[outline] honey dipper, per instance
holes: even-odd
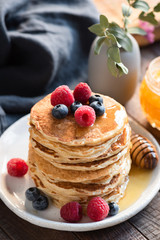
[[[152,143],[147,138],[135,133],[132,133],[131,140],[132,144],[131,153],[131,158],[133,163],[141,168],[152,169],[156,167],[158,162],[158,157],[156,149]]]

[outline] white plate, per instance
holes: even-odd
[[[91,222],[88,217],[84,217],[80,223],[70,223],[64,222],[61,218],[59,213],[59,209],[55,208],[51,203],[47,210],[43,211],[37,211],[32,208],[31,203],[27,200],[25,200],[25,196],[24,194],[26,189],[34,185],[28,174],[27,173],[25,177],[19,178],[12,177],[7,174],[6,165],[9,160],[14,157],[19,157],[27,160],[28,144],[29,133],[28,132],[28,123],[27,125],[29,114],[19,120],[6,130],[6,132],[1,136],[0,143],[0,194],[1,198],[6,205],[16,214],[20,217],[36,225],[48,228],[51,228],[59,230],[72,231],[87,231],[99,229],[109,227],[120,223],[130,218],[136,214],[140,211],[151,201],[158,191],[160,187],[160,161],[157,167],[153,171],[153,173],[150,182],[147,187],[141,195],[137,201],[128,208],[123,211],[118,213],[116,216],[110,217],[98,222]],[[153,136],[147,131],[134,121],[130,120],[131,128],[136,132],[137,132],[151,140],[156,147],[160,157],[159,145]]]

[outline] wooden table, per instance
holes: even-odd
[[[155,240],[160,240],[160,191],[156,196],[146,208],[135,216],[127,221],[116,226],[100,230],[89,232],[65,232],[42,228],[31,224],[23,220],[18,217],[7,208],[1,200],[0,203],[0,240],[54,240],[95,240],[122,240],[120,239],[127,240],[142,240],[146,239]],[[136,120],[153,134],[160,143],[160,132],[152,128],[147,122],[140,108],[138,92],[140,82],[137,87],[136,91],[132,99],[127,103],[126,107],[128,114]],[[160,56],[160,43],[156,43],[148,47],[141,49],[142,57],[142,76],[143,76],[147,66],[151,60],[157,56]]]

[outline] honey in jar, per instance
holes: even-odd
[[[151,61],[151,62],[145,75],[140,87],[140,101],[142,109],[145,114],[147,119],[153,127],[155,127],[160,130],[160,57],[158,57]]]

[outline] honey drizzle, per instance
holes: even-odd
[[[129,182],[126,190],[125,195],[119,202],[120,211],[122,211],[126,209],[136,202],[148,185],[151,179],[152,175],[152,170],[145,169],[141,169],[132,164],[131,170],[129,176]]]

